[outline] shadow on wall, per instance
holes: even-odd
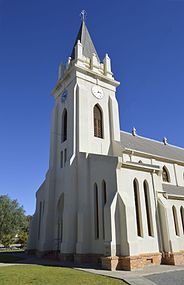
[[[55,260],[43,258],[41,258],[35,255],[29,255],[24,251],[7,251],[5,252],[0,252],[0,263],[9,264],[31,264],[47,266],[65,267],[72,268],[86,268],[101,269],[101,264],[91,264],[85,263],[87,264],[81,263],[83,264],[77,264],[73,262],[66,262],[60,261],[56,259]]]

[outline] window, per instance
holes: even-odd
[[[57,208],[57,216],[58,220],[57,225],[57,250],[60,250],[60,246],[62,241],[63,241],[63,221],[64,205],[64,193],[62,193],[58,201]]]
[[[103,138],[103,122],[102,113],[101,109],[98,104],[94,106],[93,114],[94,116],[94,136],[99,138]]]
[[[96,182],[94,185],[94,214],[95,230],[95,239],[98,239],[99,237],[99,219],[98,204],[98,188]]]
[[[44,216],[45,204],[45,199],[43,202],[43,209],[42,212]]]
[[[141,211],[140,202],[139,189],[138,182],[135,178],[133,182],[134,194],[135,209],[136,219],[137,231],[137,235],[141,237],[143,235],[142,230],[142,222]]]
[[[180,210],[180,212],[182,224],[183,233],[184,235],[184,209],[181,205]]]
[[[174,222],[175,230],[176,235],[179,236],[179,227],[178,223],[177,212],[175,206],[173,206],[172,209]]]
[[[38,241],[40,238],[41,224],[42,208],[42,202],[40,202],[39,207],[39,217],[38,230]]]
[[[107,201],[106,185],[106,183],[103,179],[102,184],[102,218],[103,234],[103,239],[105,239],[105,226],[104,219],[105,221],[104,216],[104,208]]]
[[[166,182],[170,182],[170,178],[169,173],[166,167],[164,165],[163,169],[162,176],[163,181]]]
[[[60,156],[60,167],[63,168],[63,151],[61,151]]]
[[[66,165],[67,157],[67,149],[65,147],[64,154],[64,162]]]
[[[67,111],[65,108],[62,115],[62,122],[61,137],[61,142],[63,142],[67,140]]]
[[[144,188],[144,195],[145,199],[146,213],[147,218],[148,234],[149,236],[153,236],[153,230],[152,221],[151,208],[150,197],[148,184],[146,180],[145,180],[143,184]]]

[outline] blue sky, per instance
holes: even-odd
[[[71,52],[80,24],[79,14],[83,8],[87,11],[87,25],[101,61],[107,51],[112,60],[112,67],[115,78],[122,83],[117,91],[121,121],[121,129],[129,131],[135,126],[139,135],[161,140],[165,135],[168,139],[169,143],[184,147],[184,136],[183,127],[184,115],[183,111],[184,101],[184,0],[138,0],[94,1],[30,0],[0,0],[0,133],[0,195],[7,194],[12,198],[17,198],[28,214],[33,214],[35,206],[35,194],[37,189],[42,182],[48,167],[51,113],[55,101],[50,95],[57,79],[58,64],[62,61],[66,62]]]

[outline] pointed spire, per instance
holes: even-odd
[[[87,28],[85,23],[85,19],[86,18],[82,17],[82,22],[76,39],[75,42],[71,55],[71,57],[72,61],[75,57],[75,47],[78,41],[82,44],[83,50],[83,54],[86,58],[87,57],[91,58],[93,53],[95,53],[97,57],[99,62],[100,62],[99,58],[93,43]]]

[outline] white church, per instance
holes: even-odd
[[[116,81],[111,70],[111,61],[107,53],[101,63],[86,26],[85,20],[83,19],[71,54],[66,65],[60,65],[58,80],[52,92],[55,102],[52,119],[49,168],[44,181],[36,193],[36,210],[32,220],[28,247],[28,251],[42,256],[55,254],[60,260],[84,263],[101,263],[102,268],[112,270],[130,270],[140,268],[152,264],[165,264],[176,265],[184,263],[184,149],[168,144],[166,139],[162,142],[156,141],[138,136],[134,128],[131,134],[120,130],[118,106],[116,95],[116,89],[120,83]]]

